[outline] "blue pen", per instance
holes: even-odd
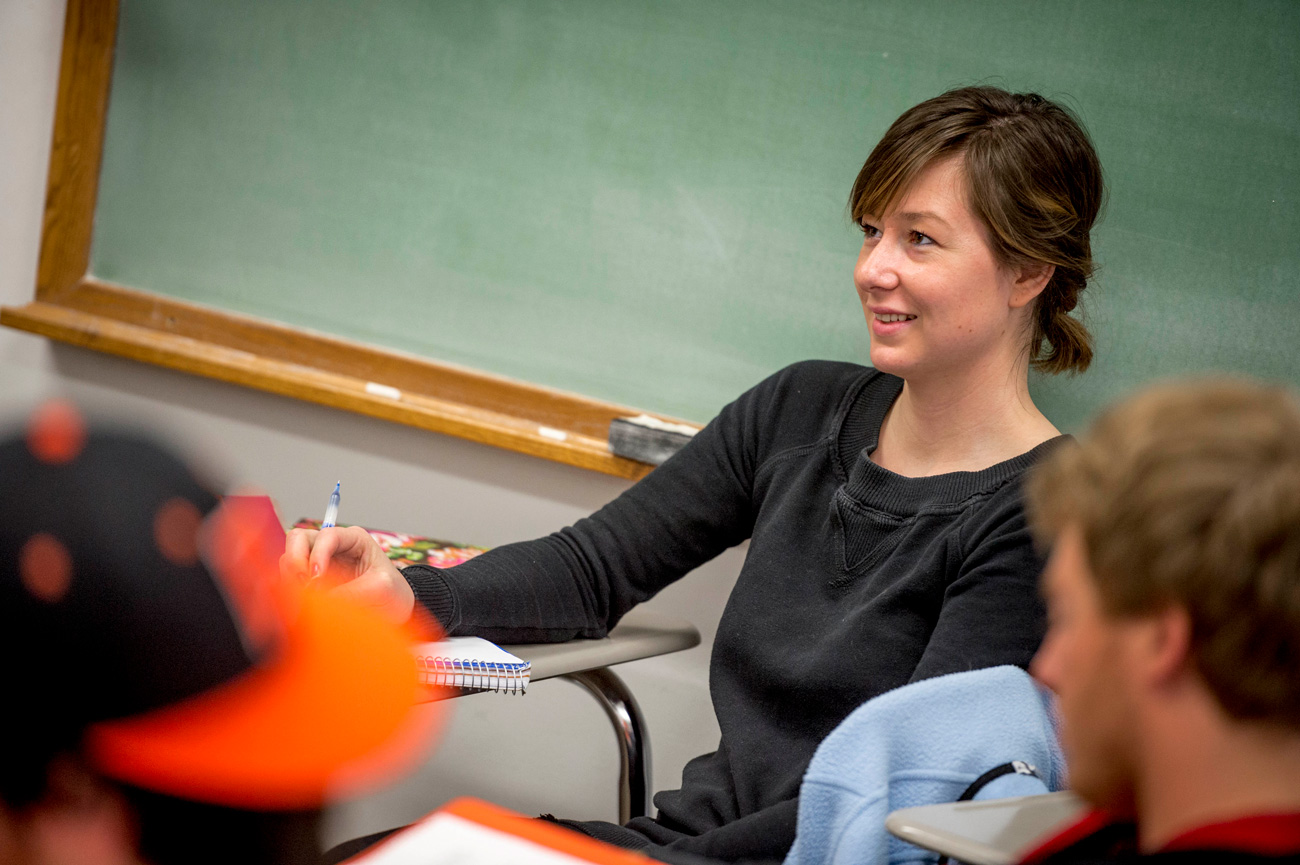
[[[331,528],[335,526],[338,514],[340,499],[340,482],[336,482],[335,487],[330,497],[329,503],[323,522],[322,520],[321,529]]]

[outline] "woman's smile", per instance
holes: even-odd
[[[871,309],[872,317],[870,324],[872,335],[876,337],[885,337],[899,333],[917,320],[917,315],[882,309]]]

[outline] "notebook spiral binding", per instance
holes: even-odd
[[[487,661],[471,661],[434,657],[417,657],[417,665],[421,679],[425,684],[518,694],[526,693],[527,677],[522,675],[521,670],[513,665]]]

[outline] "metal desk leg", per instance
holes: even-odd
[[[622,680],[606,667],[568,674],[560,676],[580,685],[596,698],[614,726],[618,741],[620,761],[619,796],[619,824],[624,823],[633,817],[648,815],[652,791],[649,744],[645,721],[631,693]]]

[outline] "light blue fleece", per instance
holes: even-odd
[[[875,865],[936,862],[937,855],[889,836],[883,824],[887,814],[900,808],[955,801],[976,778],[998,765],[1018,760],[1034,765],[1043,779],[1021,774],[1007,774],[987,784],[975,798],[986,799],[1054,792],[1065,787],[1065,768],[1054,725],[1049,694],[1018,667],[1002,666],[926,679],[883,694],[858,707],[819,746],[801,785],[796,838],[784,865]]]

